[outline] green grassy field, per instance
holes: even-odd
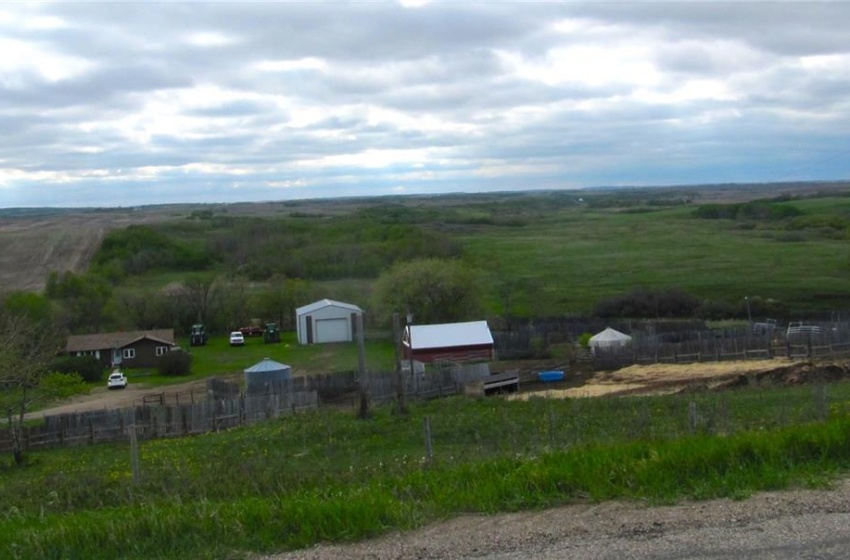
[[[230,347],[227,337],[217,336],[211,337],[207,345],[202,347],[189,347],[187,340],[179,342],[184,348],[188,348],[193,356],[193,374],[204,377],[214,374],[240,372],[263,359],[268,358],[292,366],[294,373],[327,373],[358,370],[357,344],[353,343],[310,345],[298,345],[296,332],[283,332],[281,336],[281,342],[276,344],[264,344],[262,337],[246,337],[246,344],[241,347]],[[367,369],[374,371],[392,371],[394,367],[394,351],[391,341],[387,339],[372,339],[364,343]]]
[[[590,209],[571,209],[555,212],[525,227],[482,228],[463,233],[461,238],[469,262],[487,271],[494,284],[504,278],[531,289],[518,290],[514,304],[519,315],[548,315],[552,310],[589,312],[597,301],[627,292],[636,287],[657,288],[677,287],[700,297],[736,303],[757,295],[782,301],[795,309],[820,309],[850,300],[850,263],[845,249],[846,237],[832,239],[808,231],[791,233],[778,224],[761,224],[749,230],[732,220],[700,220],[693,217],[693,207],[677,207],[638,213],[622,213]],[[847,202],[843,199],[813,199],[794,203],[806,213],[847,212]],[[495,290],[490,290],[489,305],[493,311],[503,308]]]
[[[2,468],[0,482],[0,557],[9,558],[220,558],[308,546],[321,541],[349,541],[416,526],[460,513],[510,511],[581,501],[618,498],[668,502],[684,498],[743,497],[755,491],[799,485],[821,486],[850,467],[850,383],[642,398],[507,401],[501,398],[471,399],[460,397],[413,404],[409,416],[394,415],[389,408],[377,408],[369,421],[355,420],[354,411],[317,411],[224,432],[188,438],[147,441],[140,445],[140,480],[133,481],[128,444],[101,445],[33,453],[26,468]],[[432,433],[433,457],[426,458],[423,427],[426,417]]]

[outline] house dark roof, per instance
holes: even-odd
[[[146,331],[133,331],[84,335],[73,335],[68,337],[65,351],[70,352],[105,350],[116,348],[122,348],[145,338],[166,345],[175,346],[173,329],[157,329]]]

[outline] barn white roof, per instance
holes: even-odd
[[[417,350],[489,344],[493,344],[493,338],[486,321],[480,321],[426,325],[413,325],[409,327],[412,337],[412,349]]]
[[[364,311],[356,305],[328,299],[323,299],[296,309],[296,314],[301,315],[313,312],[324,307],[333,306],[349,310],[355,312],[361,313]]]

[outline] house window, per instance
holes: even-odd
[[[156,356],[161,356],[165,355],[168,351],[168,347],[166,346],[157,346],[155,349]]]
[[[123,349],[123,358],[126,359],[134,359],[135,357],[135,349],[133,348],[127,348]]]

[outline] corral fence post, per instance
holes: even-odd
[[[826,421],[828,414],[828,403],[826,387],[824,380],[819,380],[815,385],[813,389],[813,393],[818,420],[822,421]]]
[[[429,417],[426,415],[423,419],[424,436],[425,440],[426,456],[426,462],[430,463],[433,457],[432,438],[431,432],[430,421]]]
[[[130,449],[130,456],[132,476],[134,482],[137,483],[140,479],[140,471],[139,454],[136,423],[135,418],[135,410],[133,410],[131,421],[128,430]]]
[[[697,425],[697,406],[695,400],[689,400],[688,413],[689,427],[692,434],[696,433]]]

